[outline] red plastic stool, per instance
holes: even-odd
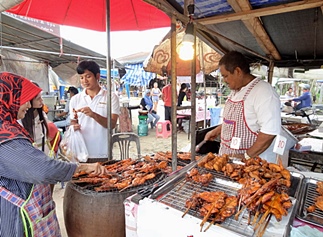
[[[169,120],[165,120],[167,121],[163,121],[157,122],[156,127],[156,135],[157,139],[159,137],[166,138],[170,137],[172,133],[171,128],[172,128],[171,123]],[[170,130],[168,132],[167,127],[168,123],[169,125]]]

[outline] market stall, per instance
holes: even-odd
[[[178,173],[163,186],[143,197],[139,193],[130,197],[125,200],[126,237],[171,236],[255,236],[291,236],[291,230],[301,226],[312,226],[311,233],[318,234],[310,236],[321,236],[323,232],[323,209],[318,208],[317,198],[321,195],[317,187],[323,183],[323,175],[312,178],[314,173],[303,173],[292,168],[288,169],[282,168],[278,173],[283,174],[285,178],[271,179],[260,187],[252,194],[251,190],[254,186],[240,183],[243,182],[229,175],[227,166],[231,161],[218,170],[210,170],[201,159],[199,164],[195,163],[187,173]],[[215,192],[225,196],[225,201],[222,200],[222,206],[211,197]],[[243,165],[244,170],[252,168],[256,163],[247,162],[243,164],[237,162],[236,164]],[[246,201],[246,194],[250,200],[259,198],[256,207]],[[198,175],[213,176],[208,180],[197,179]],[[270,208],[261,211],[260,203],[265,206]],[[287,179],[286,173],[290,175],[289,184],[285,183]],[[281,206],[277,205],[274,200],[280,200]],[[284,199],[278,195],[283,195],[288,204],[282,201]],[[288,207],[285,212],[281,207]],[[308,211],[309,206],[315,210]],[[204,203],[209,199],[213,200],[208,203]],[[214,159],[222,159],[220,156]],[[236,210],[232,211],[233,206]],[[213,207],[217,205],[217,209]]]

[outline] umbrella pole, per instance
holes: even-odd
[[[112,157],[112,143],[111,145],[112,137],[112,131],[111,114],[111,66],[110,47],[110,0],[106,0],[106,14],[107,20],[106,18],[107,25],[106,23],[107,41],[107,56],[106,60],[107,76],[107,97],[110,98],[109,100],[108,98],[107,115],[108,119],[106,120],[108,121],[107,128],[107,145],[108,157],[111,161]]]
[[[206,85],[205,76],[204,61],[203,57],[204,53],[203,48],[203,43],[200,39],[198,42],[199,50],[199,61],[202,69],[203,75],[204,94],[204,119],[203,124],[205,129],[206,127],[206,112],[207,108],[206,99]]]
[[[177,91],[176,87],[177,83],[176,62],[176,18],[173,14],[171,20],[171,90],[172,106],[171,111],[172,133],[172,170],[175,171],[177,170]]]
[[[195,25],[193,25],[194,45],[194,54],[193,59],[191,63],[191,91],[192,89],[191,98],[191,121],[190,125],[191,137],[191,161],[193,162],[195,159],[196,152],[194,148],[195,148],[196,144],[196,138],[195,134],[196,128],[196,53],[197,55],[196,48],[196,29]]]

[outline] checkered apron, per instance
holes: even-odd
[[[221,134],[221,146],[218,154],[233,154],[231,155],[240,154],[244,154],[254,143],[258,135],[258,134],[252,131],[248,126],[245,119],[244,106],[244,102],[250,92],[254,87],[260,80],[255,78],[244,95],[242,101],[232,101],[229,97],[226,103],[223,113],[223,120]],[[233,137],[241,138],[239,149],[230,148],[231,142]]]
[[[34,185],[32,191],[27,200],[25,200],[12,193],[3,187],[0,187],[0,196],[12,203],[20,208],[20,212],[24,227],[24,236],[29,237],[60,237],[61,235],[58,222],[56,215],[55,208],[55,204],[51,196],[51,192],[50,185],[36,184],[38,185]]]

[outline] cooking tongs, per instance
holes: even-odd
[[[135,203],[139,203],[139,199],[140,200],[146,197],[149,197],[153,199],[168,191],[174,187],[178,180],[183,179],[181,178],[207,156],[203,156],[198,160],[196,160],[187,165],[183,168],[179,170],[175,171],[166,178],[160,181],[149,186],[147,186],[138,190],[137,195],[135,195],[132,199]]]

